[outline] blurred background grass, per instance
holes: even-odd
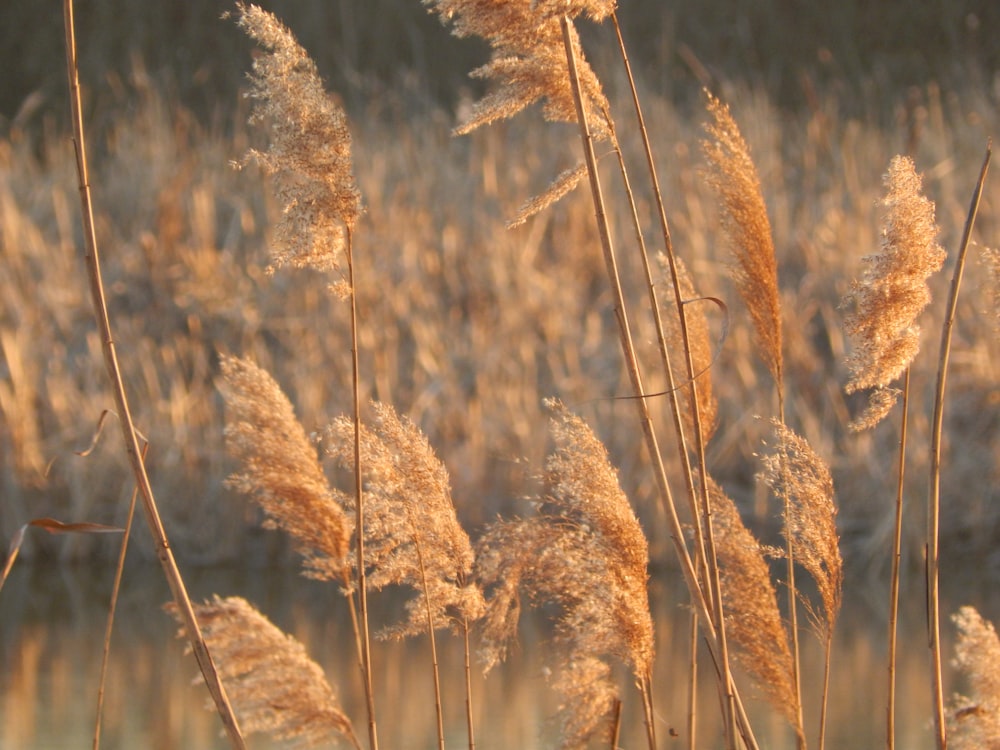
[[[734,320],[713,377],[721,400],[720,432],[711,446],[710,468],[764,533],[775,511],[755,489],[755,452],[773,407],[742,308],[726,277],[727,252],[699,172],[700,87],[708,84],[730,102],[756,157],[773,223],[785,309],[790,424],[809,438],[835,471],[848,561],[879,574],[891,528],[895,425],[857,437],[844,428],[859,402],[845,398],[839,299],[878,241],[881,177],[892,155],[910,150],[937,206],[943,244],[953,254],[987,136],[998,131],[1000,5],[992,2],[702,2],[683,8],[624,0],[620,11],[659,154],[676,246],[691,267],[700,292],[726,298]],[[414,1],[266,3],[296,32],[351,115],[357,175],[368,210],[358,234],[365,395],[391,401],[416,420],[449,466],[460,516],[468,527],[518,507],[546,451],[542,398],[557,395],[592,423],[608,445],[658,551],[665,547],[631,404],[611,398],[626,391],[588,198],[581,192],[517,231],[504,230],[502,221],[574,159],[572,133],[528,116],[461,140],[448,137],[456,114],[479,92],[465,74],[487,58],[482,44],[453,38]],[[81,2],[77,11],[96,204],[114,327],[139,425],[151,441],[151,471],[173,543],[186,561],[275,560],[286,553],[278,536],[260,534],[256,512],[221,486],[230,469],[223,452],[221,403],[214,389],[218,351],[254,355],[286,388],[310,432],[348,408],[349,347],[344,308],[325,293],[326,279],[290,272],[267,278],[267,229],[277,212],[258,173],[235,174],[227,165],[259,137],[244,124],[249,44],[221,14],[230,4]],[[61,14],[7,1],[0,8],[0,265],[0,540],[31,518],[49,514],[65,520],[121,522],[130,483],[113,431],[86,460],[72,453],[89,445],[102,409],[111,406],[83,280],[72,151],[67,130]],[[997,336],[986,317],[990,288],[984,269],[974,261],[964,291],[947,413],[945,545],[997,570],[1000,434]],[[940,278],[915,381],[923,409],[914,416],[907,560],[918,566],[930,387],[946,279]],[[105,539],[34,539],[27,554],[67,558],[114,553]],[[615,101],[622,98],[610,29],[590,29],[586,44]],[[995,246],[1000,188],[989,182],[977,235]],[[624,108],[619,108],[626,146],[634,148]]]

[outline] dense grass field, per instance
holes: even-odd
[[[711,372],[718,428],[707,448],[707,467],[763,542],[781,546],[782,507],[758,476],[778,404],[750,315],[731,278],[732,255],[703,151],[707,114],[703,86],[727,104],[752,153],[771,225],[783,322],[784,420],[828,463],[836,492],[837,526],[852,597],[882,596],[891,564],[899,419],[860,434],[847,429],[865,398],[844,393],[850,374],[842,300],[882,240],[884,176],[894,155],[910,155],[936,208],[937,240],[948,253],[943,272],[929,279],[932,303],[921,319],[921,349],[912,367],[902,563],[908,577],[921,573],[937,356],[953,264],[986,145],[1000,125],[1000,51],[984,30],[1000,22],[991,3],[900,9],[848,3],[833,17],[818,4],[742,6],[715,0],[689,15],[651,3],[621,4],[622,29],[631,48],[675,250],[689,268],[699,294],[722,302],[704,307],[715,352]],[[451,135],[489,86],[464,76],[489,55],[480,41],[455,40],[417,4],[385,1],[361,13],[355,3],[272,5],[310,53],[347,116],[363,211],[352,229],[361,403],[385,401],[415,424],[448,472],[457,520],[475,541],[487,523],[531,507],[524,501],[547,492],[552,397],[585,421],[602,443],[647,538],[652,571],[676,566],[649,456],[637,421],[587,185],[519,227],[505,227],[520,205],[578,160],[579,136],[572,124],[544,122],[539,109],[464,136]],[[154,8],[138,16],[110,1],[78,8],[84,109],[108,305],[136,424],[149,445],[147,464],[172,547],[183,565],[288,563],[296,559],[286,537],[259,532],[266,514],[225,483],[238,466],[226,451],[222,361],[248,356],[281,385],[309,439],[329,444],[333,419],[352,413],[352,341],[345,304],[328,293],[330,275],[307,269],[267,272],[282,207],[257,165],[232,166],[267,141],[260,127],[247,126],[250,44],[212,2],[196,10]],[[122,525],[133,483],[114,428],[99,429],[103,410],[113,408],[84,278],[76,173],[59,54],[41,55],[7,40],[15,74],[0,103],[0,542],[34,517]],[[1000,182],[986,181],[954,327],[943,430],[940,532],[944,580],[1000,575],[1000,347],[1000,279],[986,249],[998,245]],[[630,96],[609,28],[582,25],[583,43],[615,111],[629,112]],[[118,552],[107,536],[31,534],[23,558],[108,561]],[[633,320],[639,362],[655,374],[657,357],[654,323],[640,314]],[[611,236],[624,249],[634,240],[623,195],[607,194]],[[623,297],[641,304],[646,294],[638,256],[621,254]],[[635,176],[637,216],[651,228],[658,210],[647,179]],[[617,134],[625,159],[644,160],[637,128],[623,115]],[[330,447],[324,466],[337,487],[351,487],[350,466]],[[656,429],[672,435],[667,398],[646,398]],[[62,44],[56,16],[37,26],[36,50]],[[677,451],[668,437],[663,452],[670,481],[682,482]],[[23,7],[0,9],[0,30],[26,24]],[[142,557],[155,556],[144,530],[132,547]],[[646,392],[665,389],[664,377],[653,374]],[[601,154],[601,172],[614,172],[611,154]]]

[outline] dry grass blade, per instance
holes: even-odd
[[[223,599],[217,596],[213,600],[195,607],[204,634],[219,664],[220,672],[228,687],[232,702],[247,732],[266,732],[276,739],[291,741],[294,748],[324,747],[340,738],[346,739],[355,748],[361,748],[350,721],[343,711],[336,695],[319,665],[309,658],[300,642],[284,633],[244,599],[237,597]],[[168,604],[168,609],[176,618],[176,607]]]
[[[867,410],[850,425],[854,430],[871,428],[885,415],[895,402],[896,390],[887,388],[911,363],[919,348],[920,328],[914,321],[931,300],[926,279],[941,268],[947,254],[936,241],[935,205],[921,194],[921,179],[909,157],[896,156],[892,161],[884,180],[887,192],[881,203],[886,212],[879,253],[864,257],[867,267],[861,279],[854,282],[843,303],[851,309],[843,321],[854,348],[847,361],[852,375],[846,386],[847,393],[874,387]]]
[[[292,537],[298,550],[303,556],[307,575],[324,580],[337,580],[349,585],[347,557],[352,529],[350,520],[336,501],[319,463],[315,447],[296,418],[291,404],[278,385],[268,373],[248,360],[224,356],[222,363],[223,380],[220,386],[228,409],[226,435],[228,452],[241,464],[241,469],[230,477],[229,485],[253,497],[268,516],[270,526],[283,529]]]
[[[775,255],[771,229],[758,175],[747,145],[727,106],[707,92],[707,108],[713,119],[705,127],[709,139],[702,142],[703,151],[708,163],[705,178],[717,195],[722,215],[722,225],[729,237],[736,260],[734,274],[738,290],[750,313],[761,348],[761,354],[777,385],[780,399],[783,386],[781,314]]]
[[[964,605],[952,618],[958,629],[959,637],[955,649],[955,666],[966,679],[970,693],[969,697],[957,696],[953,699],[949,714],[949,746],[957,750],[975,750],[1000,747],[1000,641],[992,623],[984,620],[975,608]]]
[[[608,461],[604,447],[588,427],[557,402],[550,403],[554,413],[551,425],[557,448],[546,462],[545,492],[539,517],[496,522],[487,529],[478,547],[477,572],[490,597],[483,623],[484,656],[487,670],[505,656],[507,645],[516,633],[522,591],[535,604],[555,603],[562,610],[555,625],[559,657],[554,684],[563,696],[563,747],[580,747],[595,734],[608,732],[617,691],[610,681],[609,655],[628,665],[640,683],[648,684],[654,651],[652,625],[646,592],[648,552],[644,535]]]
[[[412,422],[399,416],[391,406],[374,402],[372,426],[362,426],[361,453],[365,484],[366,518],[365,530],[367,578],[369,586],[377,589],[391,585],[408,585],[417,590],[417,596],[406,605],[409,616],[405,622],[385,630],[384,635],[400,637],[418,634],[426,630],[426,607],[430,608],[436,627],[450,626],[458,616],[474,622],[482,612],[483,602],[478,587],[470,582],[474,557],[468,536],[458,521],[452,500],[448,473],[423,434]],[[353,467],[353,421],[347,417],[339,417],[327,430],[326,451],[346,469]],[[354,502],[349,495],[341,495],[342,500],[349,508]]]
[[[239,4],[237,24],[267,52],[254,60],[250,97],[255,100],[252,122],[268,122],[271,138],[267,152],[250,150],[242,163],[254,161],[276,178],[276,195],[284,211],[275,231],[274,264],[330,270],[339,267],[338,257],[345,251],[346,233],[352,229],[361,211],[361,198],[353,178],[351,156],[351,139],[343,109],[325,91],[313,61],[288,30],[271,14],[253,5]]]
[[[783,714],[799,735],[804,731],[798,724],[801,713],[797,707],[798,697],[795,690],[792,657],[787,634],[777,604],[776,593],[764,549],[745,526],[734,503],[714,481],[708,480],[725,610],[728,618],[727,631],[736,646],[736,658],[764,692],[774,707]]]

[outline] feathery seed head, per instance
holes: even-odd
[[[707,108],[713,119],[704,126],[709,138],[701,143],[708,165],[704,178],[716,193],[722,216],[722,225],[729,238],[736,261],[733,271],[738,290],[750,313],[763,358],[780,390],[782,386],[782,341],[780,300],[773,238],[759,179],[747,145],[727,106],[707,92]]]
[[[826,463],[811,447],[806,440],[777,420],[772,420],[774,452],[762,457],[763,469],[761,476],[777,497],[782,498],[788,506],[788,522],[783,532],[791,542],[795,561],[804,567],[816,583],[823,609],[822,616],[812,611],[815,624],[824,632],[832,631],[839,613],[842,593],[843,573],[836,522],[833,481]]]
[[[268,151],[249,150],[243,163],[254,161],[276,178],[276,195],[282,207],[282,217],[276,228],[273,267],[289,264],[295,267],[311,267],[324,271],[339,268],[338,257],[343,250],[347,232],[353,229],[361,210],[361,200],[352,172],[350,135],[343,109],[325,92],[314,63],[288,30],[271,14],[255,6],[240,3],[237,24],[266,51],[253,62],[250,97],[255,101],[251,122],[268,122],[271,139]]]
[[[269,525],[283,529],[292,537],[297,549],[303,556],[307,576],[325,580],[339,579],[345,583],[346,561],[353,524],[336,501],[318,461],[316,450],[295,415],[291,404],[271,375],[248,360],[224,356],[221,363],[223,377],[220,387],[227,406],[226,442],[228,453],[241,464],[241,469],[229,478],[228,485],[253,497],[267,515]]]
[[[615,657],[628,665],[639,680],[649,679],[654,650],[652,621],[646,592],[648,555],[646,540],[611,467],[604,447],[582,420],[568,412],[560,403],[551,400],[551,429],[557,446],[546,462],[545,492],[539,516],[491,523],[478,545],[477,576],[490,597],[483,623],[484,658],[488,669],[504,656],[508,643],[516,633],[522,591],[533,604],[556,603],[562,608],[556,624],[556,639],[560,654],[555,685],[565,697],[563,742],[565,747],[578,747],[605,725],[615,694],[606,657]],[[579,684],[583,674],[593,684]]]
[[[844,305],[850,308],[843,323],[854,349],[846,361],[852,374],[845,388],[848,393],[869,388],[883,389],[900,376],[910,364],[919,349],[920,329],[915,320],[931,300],[926,279],[941,268],[947,253],[936,242],[935,208],[933,202],[921,195],[921,180],[910,157],[897,156],[892,161],[884,180],[887,192],[881,203],[886,211],[879,252],[865,257],[866,268],[861,279],[854,282],[844,300]],[[853,429],[865,429],[877,423],[891,407],[884,390],[880,394],[877,389],[868,412],[852,424]]]
[[[959,636],[956,646],[955,666],[967,680],[971,693],[969,697],[956,696],[949,712],[949,745],[959,750],[974,750],[1000,747],[1000,641],[992,623],[984,620],[977,610],[970,606],[963,606],[952,618],[958,628]]]
[[[339,738],[346,738],[355,747],[360,747],[352,727],[322,669],[308,657],[301,643],[283,632],[244,599],[237,597],[222,599],[216,595],[212,601],[194,606],[199,625],[227,688],[227,693],[246,733],[267,732],[275,739],[294,741],[295,747],[308,748],[325,746]],[[166,608],[183,625],[175,604],[171,603]]]
[[[448,473],[424,435],[410,420],[400,417],[390,405],[374,402],[372,406],[373,418],[371,426],[361,425],[361,458],[365,497],[365,554],[369,585],[376,589],[389,585],[407,585],[416,589],[417,595],[406,605],[409,617],[406,622],[386,630],[385,635],[400,637],[426,632],[426,606],[430,606],[436,627],[447,627],[455,616],[470,621],[478,619],[484,607],[481,591],[470,581],[474,559],[471,543],[458,521],[452,500]],[[354,424],[352,418],[340,417],[328,429],[327,451],[346,469],[354,468]],[[353,507],[354,497],[345,494],[340,496],[347,507]]]
[[[794,686],[793,663],[788,638],[777,604],[776,594],[763,548],[743,523],[735,504],[709,476],[708,485],[720,573],[727,634],[736,647],[736,657],[773,704],[795,728],[798,722],[797,697]]]

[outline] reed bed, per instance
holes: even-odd
[[[965,93],[946,97],[935,84],[909,93],[895,132],[839,114],[832,93],[790,117],[758,91],[722,85],[706,111],[677,108],[623,75],[597,76],[575,27],[585,20],[618,23],[613,3],[427,1],[458,37],[482,36],[492,56],[472,73],[494,87],[451,119],[433,106],[382,98],[352,116],[323,87],[315,65],[285,26],[255,6],[237,5],[237,22],[262,48],[252,67],[250,123],[266,129],[235,139],[169,107],[138,66],[121,95],[137,102],[136,116],[103,130],[92,184],[99,242],[122,258],[104,278],[115,346],[94,336],[75,287],[72,153],[53,136],[33,140],[13,126],[0,146],[0,237],[9,271],[0,284],[0,405],[6,502],[0,510],[0,532],[7,538],[32,515],[114,522],[130,485],[111,446],[73,456],[69,446],[101,441],[95,405],[110,400],[95,363],[113,347],[135,360],[126,377],[161,495],[189,498],[162,511],[180,554],[207,562],[273,557],[247,531],[259,524],[282,530],[306,574],[340,588],[350,612],[370,750],[379,748],[368,596],[387,586],[416,590],[389,636],[427,636],[438,748],[446,746],[444,683],[464,683],[466,745],[476,747],[473,646],[481,640],[488,669],[505,656],[524,600],[556,609],[554,678],[564,747],[617,746],[626,702],[639,701],[647,747],[664,743],[656,693],[682,689],[657,677],[647,587],[649,559],[678,566],[713,669],[692,667],[685,735],[694,748],[700,679],[716,684],[720,725],[710,743],[758,748],[740,664],[776,704],[799,748],[826,743],[835,629],[842,603],[845,559],[876,582],[891,566],[895,598],[899,566],[883,552],[890,538],[913,569],[919,558],[921,526],[902,522],[902,496],[931,472],[927,543],[936,742],[992,734],[992,724],[966,718],[995,710],[991,684],[976,673],[971,651],[994,649],[995,633],[973,610],[961,610],[958,668],[969,673],[974,696],[945,706],[938,627],[938,553],[956,546],[985,555],[999,519],[992,509],[997,458],[995,252],[984,251],[960,298],[953,283],[935,396],[933,364],[912,365],[924,332],[942,327],[943,305],[893,326],[882,297],[905,295],[913,313],[947,293],[945,278],[924,282],[962,235],[991,236],[998,189],[970,169],[998,118],[994,101]],[[203,672],[215,652],[245,728],[340,735],[359,748],[358,732],[302,649],[242,599],[216,599],[197,608],[206,640],[179,599]],[[856,435],[892,408],[884,387],[906,370],[905,403],[937,406],[934,421],[916,407],[905,431],[895,507],[887,459],[898,436],[890,426]],[[663,192],[634,187],[625,165],[636,160],[659,172],[653,153],[669,155]],[[83,535],[70,544],[32,540],[35,555],[100,555],[101,543]],[[266,674],[317,677],[271,705]],[[654,274],[643,225],[660,212],[663,252]],[[462,675],[443,676],[438,653],[445,643],[464,651]],[[628,96],[647,111],[644,128],[612,114]],[[816,635],[823,665],[805,668],[806,624]],[[218,703],[235,748],[244,744],[221,689]],[[907,243],[929,247],[928,261],[897,262]],[[882,247],[861,283],[859,251]],[[538,490],[530,512],[511,520],[517,499]],[[853,391],[876,386],[873,418]],[[902,144],[914,161],[892,160],[883,200],[882,173]],[[946,365],[950,376],[945,424],[939,424]],[[767,633],[747,628],[766,609]],[[890,697],[887,747],[895,743]],[[583,166],[569,147],[582,137]]]

